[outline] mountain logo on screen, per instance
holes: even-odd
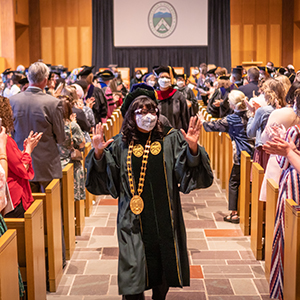
[[[148,16],[148,21],[149,27],[152,33],[157,37],[161,38],[165,38],[171,35],[174,31],[176,27],[177,23],[177,14],[173,6],[167,2],[163,1],[156,3],[151,9]]]

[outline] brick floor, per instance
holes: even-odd
[[[171,287],[166,300],[230,300],[260,300],[269,299],[268,292],[268,284],[264,276],[264,262],[256,261],[250,249],[250,238],[243,236],[238,224],[232,224],[223,221],[223,217],[228,214],[225,191],[220,189],[216,181],[210,188],[203,190],[196,190],[187,195],[182,195],[182,204],[187,233],[187,241],[190,263],[191,285],[182,289]],[[107,196],[100,196],[90,218],[86,218],[86,226],[81,237],[77,237],[75,250],[72,258],[68,263],[58,289],[56,293],[47,293],[47,300],[57,299],[66,300],[120,300],[122,296],[118,296],[117,271],[118,245],[116,235],[117,200]],[[151,291],[145,291],[146,300],[151,300]]]

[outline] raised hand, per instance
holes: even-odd
[[[189,145],[190,150],[193,155],[197,155],[198,150],[198,146],[197,143],[199,139],[200,132],[202,124],[201,120],[197,117],[199,116],[195,116],[190,118],[189,127],[187,133],[182,129],[181,130],[182,133],[185,139]]]
[[[95,157],[98,161],[101,158],[104,150],[112,141],[113,143],[113,139],[109,139],[109,140],[105,142],[103,134],[103,130],[104,126],[99,123],[94,127],[96,128],[92,128],[92,132],[93,136],[92,140],[95,151]]]

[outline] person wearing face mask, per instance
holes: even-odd
[[[190,85],[186,85],[186,74],[177,74],[176,79],[177,77],[177,81],[176,84],[178,88],[178,90],[185,98],[187,102],[189,112],[190,116],[193,116],[197,114],[198,112],[198,102],[195,95],[193,91],[190,87]]]
[[[198,67],[193,67],[191,71],[190,77],[188,79],[190,83],[197,84],[197,82],[200,76],[201,75]]]
[[[155,90],[157,87],[157,83],[155,75],[153,73],[149,73],[145,75],[144,78],[143,77],[145,83],[150,86],[154,88]]]
[[[144,300],[144,290],[152,289],[154,300],[164,300],[170,287],[179,287],[188,286],[190,281],[185,228],[180,201],[180,192],[187,193],[194,189],[207,187],[212,184],[213,176],[209,163],[209,158],[203,147],[197,144],[201,126],[201,121],[196,117],[192,117],[187,132],[163,126],[159,119],[158,104],[155,91],[149,86],[145,84],[136,85],[125,99],[121,108],[124,119],[120,134],[105,142],[103,136],[103,126],[99,123],[93,133],[93,148],[86,158],[87,176],[86,188],[95,195],[108,194],[118,199],[117,235],[119,243],[118,283],[119,291],[123,300]]]
[[[140,70],[136,70],[135,75],[131,80],[130,83],[130,87],[132,87],[132,85],[142,82],[142,79],[143,75],[141,71]]]
[[[172,86],[175,75],[175,73],[172,67],[161,66],[154,69],[156,76],[157,74],[159,89],[157,90],[158,98],[158,106],[160,113],[164,115],[169,121],[174,128],[178,129],[182,128],[187,131],[189,120],[189,116],[188,109],[185,97],[176,89]]]

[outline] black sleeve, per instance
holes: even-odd
[[[83,110],[73,107],[72,110],[73,113],[76,113],[76,118],[77,122],[80,127],[82,131],[90,132],[91,126],[84,113]]]
[[[228,132],[229,128],[229,125],[226,117],[221,119],[220,119],[216,121],[204,122],[203,123],[203,128],[206,130],[204,131],[210,132],[214,131],[219,132]]]
[[[107,114],[107,102],[103,92],[100,88],[96,87],[94,89],[93,95],[92,95],[95,99],[95,103],[93,107],[93,111],[95,116],[96,123],[100,122],[101,120],[101,118],[106,118]]]

